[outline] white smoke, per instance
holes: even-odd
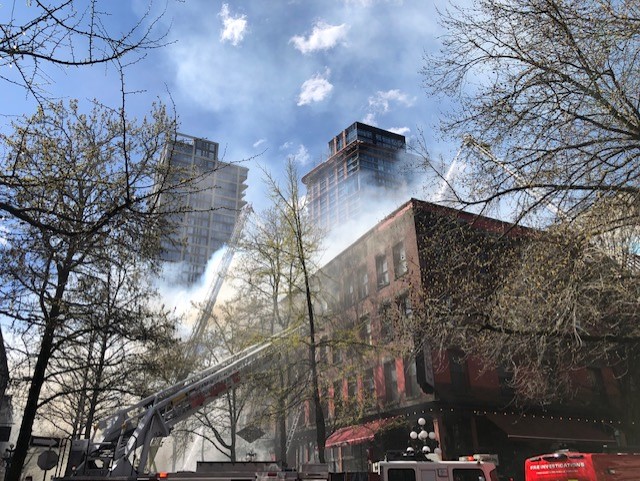
[[[189,337],[199,314],[198,307],[206,301],[212,285],[219,274],[218,268],[226,247],[225,246],[212,254],[208,262],[204,273],[199,280],[192,285],[186,286],[174,281],[177,277],[176,273],[181,272],[181,266],[176,263],[168,263],[164,266],[162,277],[158,282],[157,286],[165,307],[174,311],[177,316],[183,320],[182,324],[179,329],[181,338],[185,339]],[[225,297],[222,291],[219,298]]]

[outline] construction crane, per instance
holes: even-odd
[[[236,251],[246,223],[249,216],[253,211],[251,204],[246,204],[239,213],[233,232],[229,240],[226,244],[226,248],[208,292],[204,302],[206,302],[197,319],[190,337],[186,345],[185,358],[190,359],[196,355],[203,335],[212,316],[216,302],[234,255]]]
[[[522,188],[530,195],[546,207],[549,211],[560,219],[567,220],[567,212],[560,207],[546,196],[542,195],[539,191],[527,184],[519,173],[515,171],[505,162],[496,157],[485,144],[481,143],[469,134],[464,134],[462,145],[454,160],[455,163],[463,148],[471,148],[501,168],[514,179],[517,185]],[[621,264],[636,270],[639,263],[639,256],[632,252],[616,253],[613,249],[604,247],[600,241],[607,238],[611,239],[615,235],[613,231],[608,233],[600,235],[590,241],[590,243],[606,256]]]
[[[121,409],[98,423],[98,429],[92,440],[73,440],[65,477],[91,478],[134,477],[143,473],[148,460],[152,440],[168,436],[175,425],[226,393],[245,379],[248,372],[264,365],[276,342],[297,332],[301,327],[295,327],[286,330],[237,354],[230,357],[215,365],[154,394],[131,406]]]
[[[456,157],[456,160],[463,148],[469,148],[475,151],[493,163],[498,166],[514,179],[517,185],[522,188],[537,201],[543,205],[552,213],[557,216],[563,216],[564,212],[554,203],[550,199],[543,195],[536,189],[528,185],[521,175],[513,169],[505,162],[497,158],[485,144],[481,143],[469,134],[464,134],[462,145]]]

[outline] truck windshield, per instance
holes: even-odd
[[[413,469],[408,469],[392,468],[388,470],[388,474],[387,481],[416,481],[415,470]]]

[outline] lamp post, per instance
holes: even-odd
[[[10,444],[8,448],[5,449],[5,451],[2,456],[3,464],[4,464],[5,474],[4,478],[6,479],[6,475],[7,475],[13,454],[14,450],[14,444]]]
[[[413,452],[414,456],[416,452],[413,446],[414,445],[419,448],[419,452],[426,458],[430,456],[440,460],[441,452],[435,431],[428,431],[426,428],[426,422],[425,418],[421,417],[417,421],[418,425],[417,429],[412,430],[409,435],[410,439],[410,446],[407,450],[408,453]]]

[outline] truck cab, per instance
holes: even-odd
[[[434,461],[426,460],[424,461],[381,461],[374,464],[374,471],[378,473],[380,481],[499,481],[495,464],[482,461]]]

